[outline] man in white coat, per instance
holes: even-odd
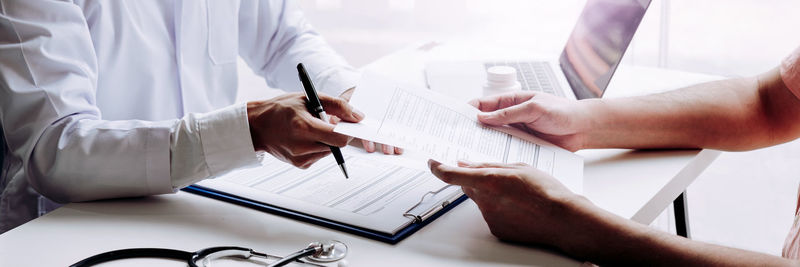
[[[286,94],[273,99],[233,105],[237,89],[237,57],[241,56],[256,73],[264,77],[269,86],[295,92],[302,92],[295,66],[302,61],[323,95],[322,101],[328,113],[348,121],[360,121],[364,116],[346,104],[359,75],[310,27],[292,0],[187,0],[165,1],[148,0],[126,1],[87,0],[62,1],[48,0],[0,0],[0,123],[6,143],[0,181],[0,234],[51,210],[60,203],[169,193],[206,178],[217,176],[233,169],[258,163],[256,151],[264,151],[299,167],[307,167],[330,152],[327,145],[344,146],[351,138],[334,133],[332,125],[314,118],[306,111],[303,93]]]

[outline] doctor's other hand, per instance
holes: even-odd
[[[474,99],[468,103],[482,111],[478,115],[478,120],[485,124],[495,126],[509,125],[520,129],[571,151],[575,151],[583,148],[584,138],[583,134],[589,127],[591,112],[579,101],[564,98],[548,94],[528,91],[520,91]]]
[[[345,146],[353,138],[333,131],[335,125],[316,118],[306,108],[306,97],[301,93],[289,93],[268,100],[247,102],[247,111],[251,137],[256,151],[265,151],[282,160],[300,168],[308,168],[315,162],[330,153],[329,145],[339,147]],[[363,119],[364,115],[354,109],[342,98],[320,94],[319,97],[324,109],[328,114],[349,122],[357,122]]]
[[[371,153],[375,152],[379,147],[382,152],[387,155],[395,154],[399,155],[403,153],[403,149],[399,147],[395,147],[383,144],[376,143],[368,140],[359,139],[363,148],[364,148],[366,152]],[[340,94],[340,97],[345,99],[349,101],[356,88],[354,87],[347,90]]]
[[[430,159],[428,165],[434,175],[446,183],[462,186],[463,190],[478,206],[493,235],[502,240],[523,244],[553,246],[560,247],[562,240],[573,238],[577,238],[586,233],[581,231],[581,222],[580,211],[593,205],[587,199],[572,192],[551,176],[525,164],[477,163],[459,162],[458,166],[445,165]]]

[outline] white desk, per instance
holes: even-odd
[[[288,254],[315,240],[334,239],[343,241],[350,247],[349,266],[516,266],[524,265],[577,266],[579,262],[546,250],[505,244],[496,240],[490,233],[474,203],[467,201],[397,245],[390,245],[182,192],[174,195],[70,204],[0,236],[0,266],[64,266],[98,253],[115,249],[137,247],[163,247],[190,250],[222,245],[235,245],[249,247],[279,255]],[[648,224],[715,159],[719,152],[706,150],[665,151],[593,150],[579,152],[586,159],[584,191],[587,197],[600,206],[621,216]],[[719,78],[675,71],[622,66],[607,93],[609,97],[633,94],[629,89],[640,88],[660,90]],[[383,72],[388,71],[406,80],[421,81],[422,64],[433,55],[412,46],[375,62],[368,68]],[[174,262],[158,260],[124,260],[105,266],[184,266]],[[243,266],[240,262],[228,261],[232,266]]]

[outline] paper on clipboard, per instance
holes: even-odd
[[[517,129],[506,127],[488,127],[477,121],[478,110],[468,104],[456,102],[451,99],[436,92],[390,80],[372,73],[365,73],[350,102],[356,108],[366,114],[366,118],[358,123],[341,122],[335,127],[336,132],[364,139],[420,151],[429,157],[452,165],[458,160],[467,160],[475,162],[502,162],[506,163],[523,162],[554,176],[574,192],[582,194],[583,159],[575,154],[536,138]]]
[[[315,217],[390,235],[395,234],[411,224],[419,222],[440,210],[444,203],[450,203],[464,194],[459,187],[450,187],[435,177],[422,165],[416,160],[410,160],[406,158],[369,154],[358,148],[347,147],[343,150],[351,175],[350,179],[344,179],[339,171],[335,160],[331,157],[324,158],[306,170],[300,169],[269,156],[265,157],[260,167],[238,170],[214,179],[201,181],[197,185],[205,189],[210,189],[234,196],[309,215]]]

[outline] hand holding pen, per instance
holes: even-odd
[[[330,120],[324,109],[320,98],[302,63],[297,65],[299,77],[304,87],[307,100],[307,106],[310,113],[325,122],[329,122]],[[346,179],[349,178],[345,163],[344,158],[338,146],[331,145],[329,148]],[[359,120],[363,119],[363,115],[357,112],[352,112],[359,115],[357,119]],[[345,105],[349,107],[346,103]]]
[[[250,135],[255,150],[268,152],[279,159],[300,168],[307,168],[320,159],[331,153],[329,146],[340,147],[347,145],[353,138],[334,132],[334,125],[329,122],[317,118],[309,112],[306,104],[307,100],[303,93],[289,93],[267,100],[247,102],[247,115],[250,128]],[[348,122],[357,122],[362,120],[364,115],[352,108],[345,99],[324,95],[319,95],[320,103],[329,114]]]

